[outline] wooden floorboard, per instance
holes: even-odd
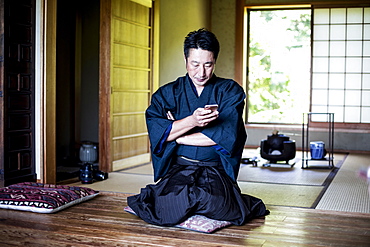
[[[225,228],[212,234],[206,234],[173,227],[161,227],[148,224],[132,214],[126,213],[123,209],[127,204],[126,195],[117,193],[118,194],[102,194],[91,200],[69,208],[54,214],[41,214],[9,210],[0,210],[0,246],[285,246],[370,246],[370,214],[349,213],[298,208],[269,206],[271,214],[263,218],[255,219],[242,226],[233,226]]]

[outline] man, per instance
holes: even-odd
[[[184,57],[187,71],[187,75],[161,87],[157,92],[153,94],[151,103],[146,112],[147,125],[150,139],[155,181],[161,180],[156,185],[148,185],[142,189],[140,194],[128,198],[128,205],[134,210],[136,214],[148,223],[165,226],[172,226],[180,223],[193,215],[203,215],[211,219],[229,221],[236,225],[241,225],[251,218],[266,215],[268,212],[260,199],[242,194],[236,182],[242,153],[246,139],[246,134],[242,118],[245,96],[243,89],[233,80],[219,78],[213,74],[219,51],[219,43],[214,34],[204,29],[188,33],[184,43]],[[209,108],[205,105],[219,105]]]

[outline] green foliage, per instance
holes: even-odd
[[[266,22],[268,22],[272,20],[273,18],[277,17],[277,16],[274,11],[261,11],[260,13],[260,17],[265,19]]]
[[[295,20],[291,20],[291,25],[287,30],[295,33],[294,36],[295,40],[300,42],[301,41],[309,41],[311,37],[311,15],[309,14],[301,14],[300,17],[300,19]]]
[[[294,100],[291,96],[290,85],[291,81],[288,74],[283,71],[276,70],[279,66],[272,67],[272,56],[273,48],[278,49],[272,44],[271,46],[259,43],[264,40],[259,39],[255,40],[252,32],[249,44],[249,66],[248,105],[248,116],[259,116],[254,118],[259,120],[263,119],[267,122],[281,122],[285,118],[288,111],[293,108]],[[290,21],[290,24],[286,31],[291,33],[292,40],[282,49],[289,50],[302,47],[302,41],[310,41],[311,29],[310,22],[311,18],[310,14],[301,14],[297,20],[290,17],[278,15],[277,11],[259,11],[259,16],[256,20],[258,26],[255,32],[265,32],[264,27],[268,22],[272,25],[279,26],[282,20],[286,22]],[[287,35],[282,32],[281,35]],[[262,33],[258,33],[260,37]]]

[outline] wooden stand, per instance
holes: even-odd
[[[334,159],[333,155],[334,143],[334,113],[314,113],[303,113],[302,136],[302,169],[309,168],[308,161],[320,161],[322,160],[328,162],[328,168],[334,168]],[[325,147],[327,152],[326,156],[322,159],[313,159],[309,157],[310,153],[310,124],[312,121],[312,115],[325,115],[326,117],[327,128],[328,136],[328,142]]]

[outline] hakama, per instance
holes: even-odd
[[[128,204],[140,218],[149,223],[162,226],[174,226],[184,221],[192,215],[203,215],[211,219],[228,221],[236,225],[241,225],[253,218],[263,216],[267,213],[265,206],[261,200],[249,195],[241,194],[240,190],[237,184],[232,181],[223,170],[222,166],[211,166],[185,165],[175,164],[165,176],[156,184],[149,185],[141,189],[141,193],[134,196],[128,197]]]

